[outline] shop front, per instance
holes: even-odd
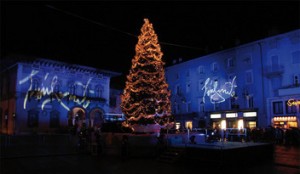
[[[240,129],[249,128],[251,129],[256,128],[257,122],[257,110],[236,110],[234,111],[226,111],[216,112],[210,113],[210,119],[212,127],[213,128],[220,127],[218,128],[224,129],[233,128]]]
[[[281,128],[298,128],[298,121],[296,116],[274,116],[274,118],[272,120],[273,125],[276,129],[276,127]]]

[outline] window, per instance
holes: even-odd
[[[33,110],[29,110],[31,111],[28,111],[28,115],[27,126],[30,128],[37,128],[38,126],[39,117],[38,116],[38,111]]]
[[[110,100],[109,104],[110,102],[110,107],[116,107],[117,105],[117,100],[116,96],[112,96],[111,95]]]
[[[191,83],[189,81],[186,85],[186,92],[189,93],[191,88]]]
[[[277,71],[279,68],[279,62],[277,54],[276,56],[272,56],[271,58],[272,64],[272,69],[273,71]]]
[[[227,61],[227,67],[230,68],[234,67],[234,59],[233,58],[229,58]]]
[[[73,83],[69,83],[69,94],[72,95],[76,95],[76,84]]]
[[[60,91],[60,86],[61,85],[57,84],[54,86],[54,91],[52,92],[57,93]]]
[[[296,51],[292,53],[292,63],[295,64],[300,64],[300,51]]]
[[[236,74],[229,74],[228,77],[228,81],[232,81],[234,79],[235,75]]]
[[[191,112],[191,102],[187,102],[187,113]]]
[[[298,106],[294,105],[289,106],[288,104],[288,101],[285,102],[286,112],[288,114],[293,114],[297,112],[297,107]]]
[[[37,91],[39,87],[39,83],[38,79],[33,79],[32,82],[32,90]]]
[[[179,74],[177,72],[176,74],[176,80],[180,79],[179,78]]]
[[[253,74],[252,70],[248,70],[250,71],[246,71],[246,75],[245,80],[246,80],[246,84],[252,84],[253,82]]]
[[[198,82],[198,91],[201,92],[204,85],[204,79],[200,79]]]
[[[203,101],[202,96],[199,100],[198,98],[199,108],[199,112],[205,112],[205,107],[204,109],[205,103]]]
[[[199,66],[198,69],[199,74],[204,74],[204,66]]]
[[[180,111],[179,104],[177,103],[175,103],[174,112],[174,114],[178,114]]]
[[[186,121],[185,124],[185,128],[188,129],[192,130],[193,126],[192,121]]]
[[[97,86],[96,89],[96,94],[95,92],[96,97],[102,98],[103,96],[103,87],[101,86]]]
[[[254,101],[253,96],[250,95],[249,97],[248,104],[249,108],[254,108]]]
[[[298,75],[294,75],[294,85],[297,86],[299,85],[299,76]]]
[[[50,122],[49,127],[52,128],[59,128],[60,123],[59,119],[60,121],[60,117],[59,114],[61,114],[57,111],[52,111],[50,114]]]
[[[89,97],[90,97],[90,87],[88,86],[87,85],[84,92],[84,96]]]
[[[278,102],[273,102],[273,114],[283,114],[283,102],[281,101],[276,101]]]
[[[244,63],[248,65],[251,65],[252,63],[252,57],[250,56],[246,56],[243,60]]]
[[[186,77],[190,77],[190,70],[187,70],[186,75]]]
[[[175,87],[175,94],[178,95],[180,94],[180,87],[181,86],[177,85]]]
[[[216,62],[215,62],[213,63],[212,64],[212,71],[214,72],[218,71],[218,66]]]

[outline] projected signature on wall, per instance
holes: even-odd
[[[95,92],[92,90],[87,91],[89,86],[92,79],[93,78],[88,79],[86,84],[81,83],[83,82],[77,82],[79,81],[74,82],[74,85],[78,85],[83,87],[84,91],[83,92],[83,96],[79,97],[75,95],[71,95],[70,92],[66,91],[55,92],[55,88],[58,83],[58,76],[54,75],[51,80],[51,78],[49,78],[49,73],[46,73],[46,74],[43,79],[44,84],[43,82],[39,87],[36,87],[33,81],[33,77],[39,73],[40,72],[36,70],[32,70],[30,74],[26,77],[19,81],[19,85],[21,85],[30,80],[30,84],[25,97],[24,96],[23,108],[26,109],[27,103],[30,98],[34,97],[41,102],[42,102],[41,109],[43,110],[46,104],[55,100],[64,108],[69,111],[70,109],[63,100],[63,99],[67,99],[67,102],[71,100],[75,103],[82,106],[82,107],[86,108],[90,105],[90,101],[86,95],[88,93],[86,92],[93,93]],[[48,83],[50,85],[44,85]]]
[[[202,90],[204,90],[203,99],[204,104],[205,102],[205,96],[207,96],[210,98],[210,102],[213,104],[220,103],[224,102],[226,98],[231,97],[233,97],[235,93],[234,89],[237,87],[235,83],[236,77],[236,76],[231,80],[233,81],[226,82],[222,85],[220,87],[218,80],[214,80],[213,82],[210,78],[207,78],[203,87],[202,86]]]

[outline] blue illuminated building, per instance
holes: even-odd
[[[75,131],[85,126],[88,128],[99,128],[103,122],[111,121],[111,117],[118,119],[123,116],[121,110],[115,106],[119,103],[120,97],[118,91],[110,91],[110,79],[115,76],[119,76],[119,73],[78,65],[45,59],[35,59],[28,61],[20,61],[8,67],[1,72],[1,100],[0,115],[1,121],[0,127],[1,133],[14,134],[33,133],[37,133],[65,132],[71,129]]]
[[[300,30],[295,30],[290,32],[266,38],[242,45],[236,47],[200,57],[184,62],[179,59],[174,61],[172,65],[166,68],[166,72],[167,82],[171,91],[172,112],[175,116],[177,121],[177,125],[184,128],[191,127],[196,128],[209,126],[214,127],[218,126],[222,128],[264,128],[270,126],[286,128],[299,127],[300,113],[300,87],[299,83],[300,73]]]

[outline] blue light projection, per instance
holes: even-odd
[[[26,109],[27,104],[28,100],[32,97],[36,97],[34,98],[42,102],[41,109],[43,110],[46,104],[55,100],[57,100],[60,105],[68,111],[70,111],[70,108],[66,105],[68,104],[64,103],[63,99],[67,99],[67,101],[73,100],[76,104],[80,105],[84,108],[87,108],[91,102],[89,98],[91,98],[92,97],[87,97],[87,93],[94,94],[94,90],[88,90],[90,84],[93,78],[89,78],[85,84],[81,82],[77,81],[72,85],[80,86],[84,89],[82,97],[77,96],[74,94],[70,94],[70,92],[66,91],[59,91],[59,92],[54,90],[55,88],[58,84],[58,76],[54,75],[51,80],[49,73],[46,73],[46,74],[43,79],[43,83],[41,83],[41,86],[36,86],[36,85],[33,80],[35,78],[32,78],[40,72],[36,70],[32,70],[30,74],[21,80],[19,81],[19,85],[21,85],[30,80],[30,84],[23,102],[23,108]]]
[[[233,97],[235,94],[235,89],[237,86],[235,82],[236,78],[236,76],[231,80],[233,81],[226,82],[222,85],[219,88],[219,84],[218,80],[214,80],[213,82],[210,78],[207,78],[203,87],[202,86],[202,90],[204,90],[203,99],[202,99],[205,104],[205,96],[207,96],[210,98],[210,102],[213,104],[220,103],[224,102],[226,98]]]

